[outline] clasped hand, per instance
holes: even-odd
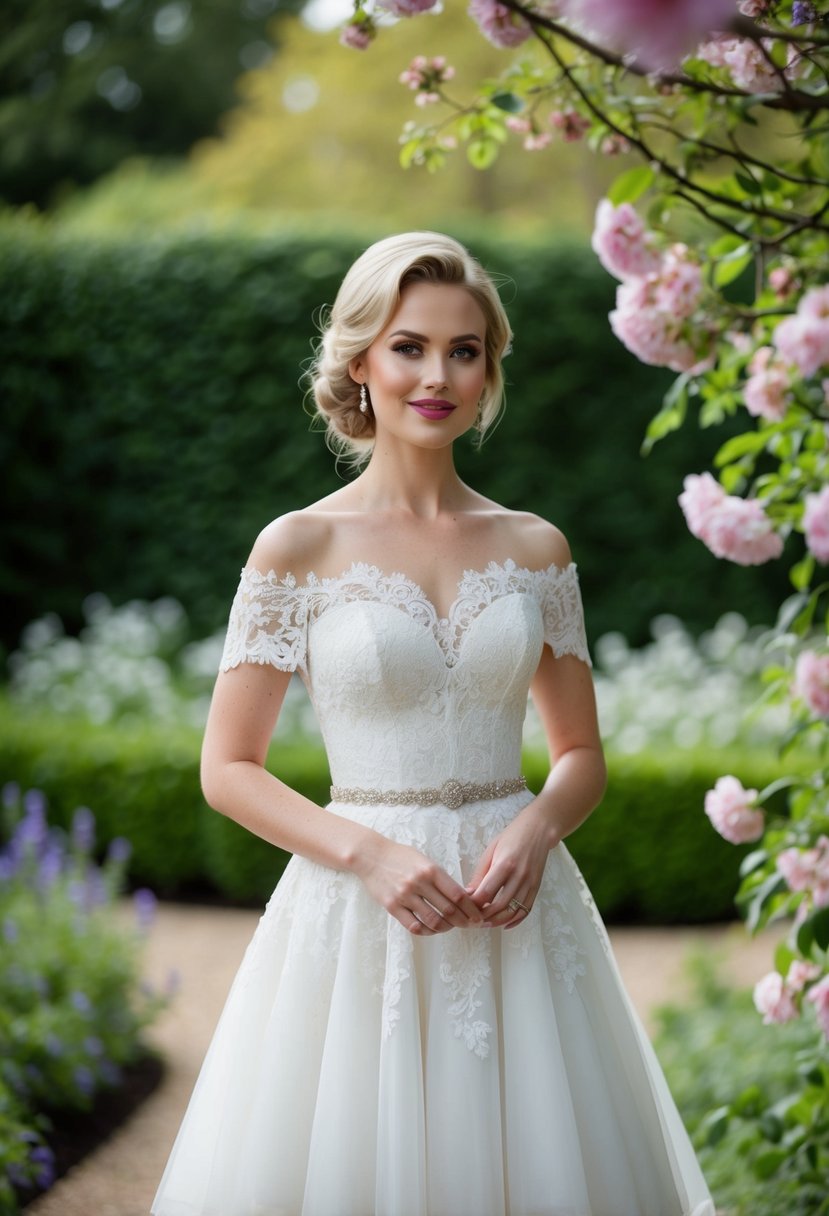
[[[386,840],[378,857],[359,875],[371,896],[413,934],[426,936],[456,928],[478,926],[510,928],[524,920],[533,906],[549,852],[549,832],[540,816],[532,812],[530,803],[487,847],[465,889],[436,863],[413,847]]]

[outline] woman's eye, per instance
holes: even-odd
[[[392,348],[396,353],[400,353],[404,355],[420,354],[420,348],[415,343],[409,342],[404,342],[396,345]]]
[[[480,353],[478,347],[468,346],[459,346],[452,351],[453,355],[465,360],[470,360],[476,358]]]

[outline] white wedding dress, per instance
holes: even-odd
[[[514,929],[462,928],[424,938],[412,936],[369,897],[358,878],[294,856],[269,901],[235,978],[151,1209],[157,1216],[714,1216],[713,1204],[655,1055],[621,983],[604,927],[582,877],[563,843],[551,852],[534,908]],[[379,792],[438,788],[447,780],[495,782],[520,775],[522,729],[528,689],[546,640],[556,655],[573,654],[589,663],[575,566],[534,571],[495,561],[482,572],[466,571],[446,620],[410,579],[359,563],[336,578],[281,578],[246,568],[233,604],[222,668],[253,662],[301,672],[318,716],[335,785]],[[459,806],[331,803],[328,809],[422,850],[461,882],[467,882],[487,844],[533,797],[523,791]]]

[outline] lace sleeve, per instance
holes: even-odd
[[[545,574],[542,609],[544,622],[544,641],[549,644],[556,657],[571,654],[592,666],[587,644],[582,603],[576,566],[572,561],[565,569],[553,565]]]
[[[305,670],[306,657],[306,629],[307,621],[306,598],[296,584],[296,580],[291,574],[280,580],[272,570],[266,575],[251,567],[244,567],[232,606],[220,668],[224,672],[243,662],[269,664],[283,671]]]

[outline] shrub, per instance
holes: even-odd
[[[9,784],[3,788],[5,846],[0,854],[0,1127],[0,1211],[16,1212],[16,1194],[50,1186],[53,1175],[48,1113],[63,1109],[90,1109],[97,1091],[119,1085],[122,1069],[145,1053],[140,1033],[165,1001],[138,985],[140,932],[132,931],[111,913],[121,888],[129,847],[123,838],[111,841],[105,865],[95,866],[90,857],[95,835],[95,818],[86,807],[76,809],[69,832],[47,823],[43,792],[32,788],[21,800],[19,787]],[[144,889],[135,895],[139,926],[146,928],[154,907],[154,896]]]

